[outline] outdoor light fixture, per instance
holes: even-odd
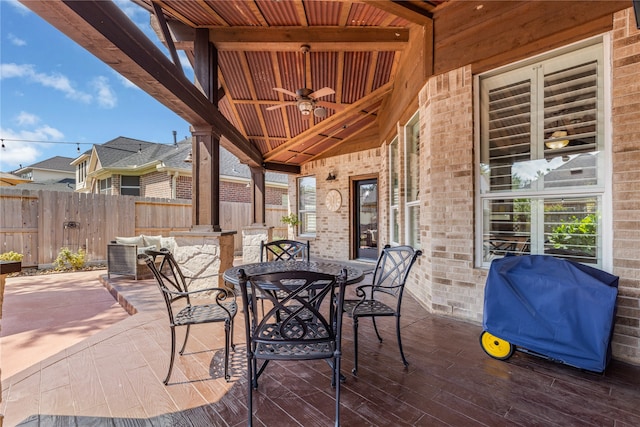
[[[327,181],[331,181],[336,179],[336,176],[334,172],[329,172],[328,177],[326,179]]]
[[[551,134],[551,139],[545,142],[546,147],[550,149],[559,149],[564,147],[569,144],[569,139],[560,139],[567,136],[567,131],[556,131]]]
[[[310,100],[304,99],[300,99],[297,104],[298,108],[302,115],[309,115],[313,109],[313,102]]]
[[[184,160],[184,162],[188,163],[192,163],[193,162],[192,151],[190,150],[187,157]]]

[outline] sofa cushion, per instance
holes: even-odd
[[[155,247],[151,249],[158,250],[162,248],[162,237],[161,235],[153,236],[146,235],[142,235],[142,236],[144,240],[144,246],[151,246]]]
[[[131,244],[143,247],[144,246],[145,246],[143,237],[142,236],[128,237],[116,237],[116,243],[121,244]]]
[[[137,249],[137,254],[145,254],[147,250],[158,250],[155,245],[153,245],[151,246],[142,247],[138,246]]]

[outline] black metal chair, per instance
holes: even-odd
[[[260,258],[260,262],[277,261],[290,261],[298,260],[310,262],[310,245],[309,241],[304,242],[292,240],[283,239],[281,240],[277,240],[266,243],[261,240]],[[264,313],[264,302],[265,298],[259,293],[258,298],[261,302],[261,306]],[[278,295],[276,292],[276,296],[283,297],[283,295]]]
[[[402,347],[400,323],[402,298],[406,281],[411,268],[418,256],[423,253],[419,250],[415,250],[409,246],[402,246],[392,247],[386,244],[378,259],[371,284],[361,285],[356,288],[356,295],[361,299],[349,299],[344,301],[343,308],[347,315],[353,319],[354,345],[354,363],[353,374],[357,376],[358,360],[358,323],[360,318],[367,317],[372,318],[374,328],[379,342],[383,342],[376,324],[376,317],[394,316],[396,320],[397,339],[400,352],[404,366],[408,366]],[[394,301],[387,299],[388,305],[379,298],[386,296]]]
[[[327,274],[303,271],[294,271],[257,275],[247,277],[245,271],[241,269],[238,274],[245,320],[247,352],[248,404],[248,426],[252,425],[253,418],[252,391],[258,387],[258,379],[271,360],[288,360],[299,361],[304,360],[327,359],[332,369],[331,383],[335,390],[335,425],[339,426],[340,408],[340,381],[341,345],[343,312],[341,309],[347,277],[346,269],[337,277]],[[271,308],[260,317],[257,307],[255,296],[261,294],[269,300]]]
[[[266,243],[262,240],[261,244],[260,257],[260,262],[271,261],[280,261],[297,260],[310,261],[310,245],[309,241],[304,242],[282,239],[284,240],[277,240]]]
[[[229,366],[229,349],[234,348],[233,339],[233,323],[237,310],[236,296],[233,290],[217,287],[213,287],[189,291],[186,282],[185,277],[170,251],[164,248],[158,251],[147,250],[145,254],[138,255],[139,262],[145,262],[152,272],[162,293],[167,308],[171,333],[171,353],[168,371],[163,383],[167,385],[171,375],[175,357],[176,341],[175,327],[186,326],[185,339],[179,352],[182,356],[186,346],[191,325],[218,322],[224,323],[225,333],[224,373],[226,381],[230,381]],[[214,301],[206,304],[192,304],[191,297],[197,295],[208,296],[207,301]]]

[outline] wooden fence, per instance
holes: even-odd
[[[64,246],[75,252],[81,248],[85,250],[87,262],[104,262],[106,258],[106,245],[117,236],[133,236],[143,234],[169,236],[171,231],[185,231],[190,229],[192,224],[191,201],[80,193],[24,190],[1,188],[0,193],[0,235],[2,239],[1,253],[12,251],[23,254],[22,266],[50,265]],[[222,230],[236,230],[234,251],[237,255],[242,253],[242,228],[251,223],[251,204],[222,202],[220,217]],[[288,213],[285,207],[268,207],[266,211],[266,224],[274,227],[274,236],[286,236],[287,231],[280,219]]]

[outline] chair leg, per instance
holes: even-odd
[[[253,374],[255,360],[251,354],[250,348],[247,348],[247,376],[248,398],[247,402],[248,418],[248,426],[251,427],[253,419],[252,400],[252,394],[254,386],[253,384],[253,380],[254,372]]]
[[[333,377],[334,377],[336,393],[335,396],[336,401],[335,414],[335,427],[340,427],[340,400],[341,382],[339,377],[340,375],[341,360],[341,356],[339,355],[334,358],[334,373]]]
[[[231,331],[231,326],[230,321],[226,320],[225,323],[225,340],[224,369],[224,373],[225,379],[228,383],[230,381],[229,366],[229,356],[230,350],[229,350],[231,343],[231,339],[232,339],[230,335]]]
[[[353,329],[354,351],[354,367],[352,370],[353,375],[357,375],[358,359],[358,319],[355,315],[353,318]]]
[[[397,339],[402,360],[405,367],[408,367],[409,364],[405,357],[403,350],[401,337],[400,322],[400,317],[399,315],[395,317],[397,318],[396,319]]]
[[[175,328],[171,326],[171,346],[170,361],[168,371],[166,377],[163,381],[164,384],[167,385],[169,381],[171,375],[175,357]]]
[[[372,317],[372,321],[374,328],[375,332],[380,343],[384,342],[380,334],[379,333],[376,322],[376,318],[374,317]]]
[[[187,342],[189,335],[190,329],[190,325],[186,325],[186,329],[184,341],[180,351],[179,352],[180,355],[183,355],[183,353],[186,347]]]

